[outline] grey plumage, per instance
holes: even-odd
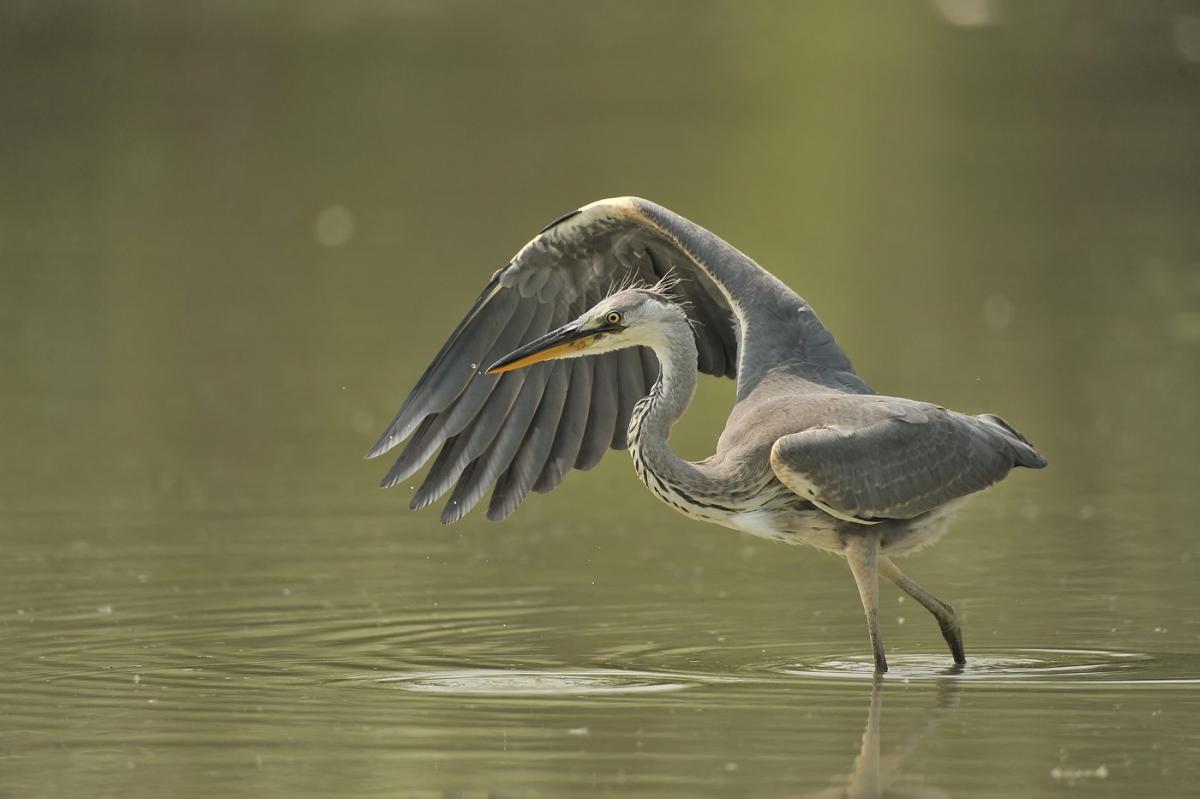
[[[1015,466],[1042,468],[1046,461],[1016,430],[994,414],[971,416],[926,403],[874,394],[809,305],[782,282],[723,240],[663,207],[634,197],[596,202],[556,219],[497,271],[421,377],[367,457],[375,457],[410,439],[381,484],[391,487],[435,459],[410,504],[419,509],[450,492],[441,520],[457,522],[494,486],[486,515],[495,521],[509,516],[530,493],[553,490],[571,468],[589,470],[608,449],[630,448],[637,474],[656,496],[689,516],[782,541],[813,544],[848,558],[867,613],[877,670],[886,670],[876,611],[879,574],[897,584],[936,616],[956,661],[963,662],[961,635],[954,611],[902,574],[889,559],[935,540],[961,499],[1000,480]],[[670,429],[689,404],[698,372],[737,379],[737,401],[712,457],[693,464],[676,456],[667,442]]]
[[[482,369],[519,345],[553,329],[604,297],[611,286],[638,281],[653,283],[672,269],[679,277],[678,296],[696,307],[697,341],[705,355],[699,366],[708,373],[734,376],[735,337],[728,305],[711,281],[702,275],[675,240],[652,228],[629,219],[598,216],[581,223],[582,212],[574,212],[553,223],[493,276],[462,322],[454,330],[368,455],[375,458],[414,436],[381,484],[388,488],[410,478],[453,436],[460,441],[455,457],[438,458],[412,505],[422,508],[468,477],[476,490],[460,492],[445,509],[444,519],[460,519],[480,499],[479,479],[503,474],[517,454],[511,446],[500,446],[485,452],[511,413],[532,414],[541,402],[544,381],[537,376],[550,365],[541,365],[500,379],[482,374]],[[634,403],[644,395],[657,371],[652,357],[633,352],[602,355],[594,369],[600,380],[589,380],[588,368],[575,365],[582,377],[568,382],[564,413],[558,414],[558,426],[583,431],[574,466],[583,470],[595,466],[608,448],[627,448],[626,432]],[[550,447],[541,463],[523,466],[538,469],[538,487],[547,491],[564,477],[561,466],[548,466],[554,447]],[[493,504],[497,516],[521,490]],[[685,232],[696,227],[671,214],[671,219]],[[466,475],[467,464],[484,459],[480,469]],[[563,446],[574,446],[571,432],[565,432]],[[540,448],[529,451],[528,458],[542,454]],[[412,435],[424,423],[422,436]]]
[[[771,448],[771,465],[780,480],[801,495],[846,516],[866,521],[914,518],[950,501],[985,488],[1000,480],[1016,465],[1039,468],[1046,462],[1033,448],[1000,425],[925,403],[886,397],[844,398],[817,426],[779,438]]]

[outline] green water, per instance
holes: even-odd
[[[945,2],[904,4],[634,3],[0,3],[0,797],[230,797],[1187,796],[1200,781],[1200,146],[1200,8],[1193,4]],[[893,672],[873,687],[861,609],[846,565],[814,550],[786,548],[681,518],[649,496],[620,452],[495,526],[474,515],[452,528],[406,508],[409,488],[376,489],[387,463],[360,459],[483,281],[546,221],[589,200],[620,194],[645,195],[706,225],[772,269],[814,305],[876,389],[1009,418],[1050,458],[1045,472],[1021,471],[969,504],[940,545],[906,561],[905,570],[960,610],[970,664],[955,675],[929,614],[885,587],[883,625]],[[673,442],[686,456],[708,455],[732,398],[732,387],[708,379]]]

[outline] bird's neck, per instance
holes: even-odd
[[[657,496],[673,504],[680,494],[684,497],[710,494],[715,487],[710,479],[696,465],[681,458],[671,450],[668,439],[672,427],[685,411],[693,395],[697,380],[697,350],[691,327],[681,313],[678,319],[661,327],[650,343],[659,363],[659,377],[647,396],[636,405],[629,427],[630,449],[638,475]],[[665,496],[664,491],[676,496]]]

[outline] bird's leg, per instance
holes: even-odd
[[[896,585],[932,613],[938,622],[943,636],[950,649],[955,663],[961,665],[966,663],[962,640],[961,626],[956,613],[950,605],[937,598],[916,582],[904,575],[888,557],[884,556],[878,560],[879,572],[883,577]]]
[[[878,599],[878,587],[879,535],[874,533],[849,534],[845,538],[845,556],[856,581],[867,620],[869,633],[873,649],[875,669],[876,673],[884,673],[888,669],[879,628]]]

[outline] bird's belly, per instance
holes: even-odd
[[[892,525],[885,531],[882,543],[884,553],[893,556],[907,555],[931,545],[948,531],[951,520],[969,497],[961,497],[942,505],[923,515],[900,525]]]
[[[788,542],[791,534],[777,525],[775,520],[776,514],[767,510],[753,510],[737,512],[730,514],[725,524],[730,527],[757,537],[775,541]]]
[[[874,527],[842,521],[817,509],[803,510],[772,508],[760,508],[729,513],[724,519],[708,519],[760,538],[790,544],[805,544],[843,556],[846,532],[857,530],[865,532]],[[884,523],[874,528],[882,535],[882,545],[884,553],[896,556],[909,554],[934,543],[948,530],[951,520],[967,498],[952,501],[916,519]]]
[[[788,544],[805,544],[833,552],[840,552],[842,545],[838,535],[839,521],[820,511],[802,512],[782,512],[770,509],[757,509],[732,513],[722,524],[760,538]]]

